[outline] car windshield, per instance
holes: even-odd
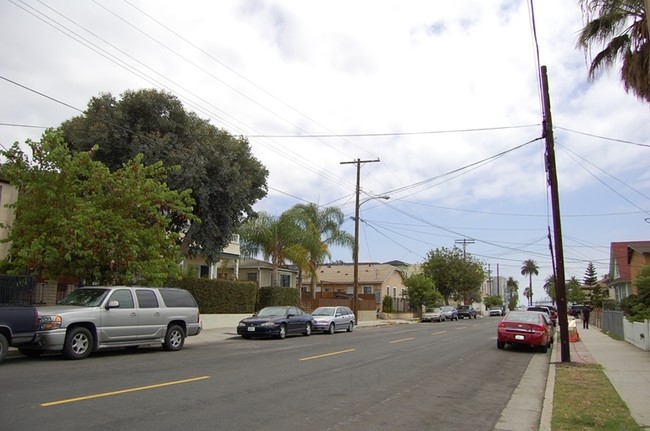
[[[314,316],[333,316],[335,312],[335,308],[321,307],[314,310],[311,314]]]
[[[429,313],[433,313],[440,312],[441,310],[441,308],[429,308],[424,312]]]
[[[102,302],[109,290],[104,288],[85,288],[81,289],[78,289],[72,292],[57,304],[64,305],[86,306],[90,307],[99,306]]]
[[[259,317],[277,317],[286,316],[287,314],[287,307],[265,307],[258,312],[256,316]]]

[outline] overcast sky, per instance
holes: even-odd
[[[467,252],[489,265],[492,275],[516,278],[522,292],[529,280],[520,274],[524,259],[534,259],[540,267],[539,276],[533,277],[535,300],[544,297],[543,280],[552,273],[548,234],[553,221],[544,163],[540,66],[547,65],[560,192],[566,276],[583,279],[588,262],[593,262],[600,277],[608,273],[610,242],[650,239],[649,105],[624,92],[617,67],[590,83],[585,55],[574,46],[583,22],[578,2],[561,0],[527,1],[522,0],[404,1],[275,1],[7,0],[0,5],[0,145],[39,138],[45,127],[54,127],[84,110],[91,97],[108,92],[117,97],[126,90],[160,88],[175,94],[189,110],[236,135],[248,136],[255,156],[269,169],[269,195],[255,206],[276,215],[296,204],[308,202],[341,207],[349,218],[343,227],[352,234],[356,169],[355,160],[378,160],[361,166],[360,261],[421,263],[432,249],[465,244]],[[352,261],[351,250],[333,249],[333,260]],[[389,201],[371,198],[386,195]]]

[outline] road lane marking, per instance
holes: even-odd
[[[169,386],[180,384],[193,382],[207,379],[211,376],[202,376],[199,377],[175,381],[173,381],[157,384],[132,388],[121,390],[96,394],[73,398],[43,403],[40,404],[41,407],[49,407],[64,404],[71,403],[93,399],[129,393],[153,389]]]
[[[448,332],[446,331],[437,331],[439,332],[435,332],[430,335],[437,335],[442,334]]]
[[[318,359],[331,356],[347,353],[353,352],[357,349],[348,349],[346,350],[345,350],[334,352],[318,355],[313,356],[309,357],[301,358],[300,361],[305,361],[309,360]]]
[[[407,338],[395,340],[389,342],[390,344],[403,342],[406,341],[412,340],[416,339],[413,337],[409,337],[411,338]]]

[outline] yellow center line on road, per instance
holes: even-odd
[[[406,341],[412,340],[416,339],[413,337],[409,337],[411,338],[407,338],[395,340],[389,342],[390,344],[403,342]]]
[[[345,350],[334,352],[318,355],[309,357],[301,358],[300,361],[304,361],[323,358],[326,357],[337,355],[347,353],[353,352],[357,349],[349,349]]]
[[[439,332],[435,332],[430,335],[437,335],[442,334],[448,332],[446,331],[437,331]]]
[[[211,376],[202,376],[199,377],[150,385],[109,392],[101,393],[79,397],[43,403],[40,404],[41,407],[49,407],[64,404],[71,403],[93,399],[129,393],[153,389],[169,386],[180,384],[193,382],[207,379]]]

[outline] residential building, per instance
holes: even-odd
[[[386,296],[392,297],[395,311],[408,311],[409,307],[406,295],[406,287],[404,283],[404,272],[393,265],[384,263],[358,263],[358,293],[365,296],[370,295],[374,296],[375,309],[380,310],[383,301]],[[319,266],[317,270],[316,297],[321,292],[330,292],[348,295],[354,295],[354,263],[332,263]],[[311,284],[311,279],[307,277],[302,280],[302,292],[308,292]]]
[[[609,287],[613,289],[615,302],[618,303],[627,296],[637,293],[637,288],[635,282],[641,268],[650,265],[650,241],[631,241],[629,242],[612,242],[610,248],[609,283]]]
[[[500,276],[492,276],[485,280],[481,286],[481,290],[484,296],[496,296],[505,297],[507,286],[507,278]]]
[[[238,263],[238,279],[242,281],[252,281],[257,283],[258,287],[267,287],[272,285],[272,279],[273,265],[268,262],[256,259],[241,259]],[[293,288],[297,288],[298,270],[295,266],[281,266],[278,270],[278,278],[277,282],[280,287]]]
[[[230,242],[220,254],[217,262],[208,265],[205,256],[200,255],[189,258],[183,259],[180,264],[184,273],[201,278],[231,280],[237,280],[239,274],[238,265],[240,257],[240,238],[238,234],[233,234]]]
[[[11,226],[15,218],[14,210],[6,206],[16,202],[18,195],[18,191],[15,187],[4,180],[0,179],[0,223],[1,223],[7,226]],[[0,243],[0,260],[6,258],[11,244],[9,243]],[[9,229],[0,229],[0,239],[7,239],[9,234]]]

